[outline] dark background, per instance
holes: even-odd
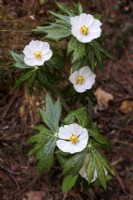
[[[12,89],[15,81],[19,76],[20,71],[14,71],[9,53],[9,50],[22,50],[31,40],[39,37],[30,32],[35,26],[44,24],[52,19],[48,11],[51,10],[57,10],[53,0],[46,1],[42,6],[37,0],[4,0],[0,2],[0,113],[1,117],[0,134],[0,200],[78,200],[133,200],[133,146],[132,142],[133,136],[133,50],[133,2],[130,0],[84,0],[79,1],[83,4],[86,13],[99,14],[103,14],[103,24],[102,29],[106,36],[104,44],[113,57],[104,61],[105,68],[103,72],[97,72],[97,76],[96,83],[94,87],[95,91],[100,88],[106,92],[102,96],[102,109],[100,109],[100,102],[94,106],[94,120],[98,121],[98,125],[103,134],[116,143],[107,156],[111,164],[118,175],[109,182],[107,192],[100,187],[95,187],[87,194],[83,194],[81,189],[74,189],[64,195],[61,191],[61,184],[62,178],[59,166],[57,165],[52,169],[50,173],[46,173],[42,175],[38,173],[34,158],[26,156],[30,148],[27,144],[27,140],[29,136],[34,134],[32,126],[40,122],[40,118],[37,111],[39,106],[43,105],[43,99],[45,95],[45,90],[41,95],[35,87],[33,97],[29,96],[26,83],[21,89],[14,92]],[[68,0],[63,1],[68,6],[72,6],[72,1]],[[108,97],[107,93],[112,96],[112,101],[108,102]],[[63,48],[63,42],[60,42],[61,48]],[[106,102],[110,103],[106,106]],[[66,62],[65,67],[68,66]]]

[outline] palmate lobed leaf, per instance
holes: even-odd
[[[16,82],[14,88],[15,89],[19,88],[19,86],[20,88],[22,84],[30,78],[32,77],[33,71],[34,70],[31,70],[24,72],[21,76]]]
[[[45,127],[41,125],[40,127],[40,125],[33,128],[39,131],[39,134],[32,136],[28,139],[28,144],[33,144],[35,145],[33,149],[31,150],[30,151],[28,155],[30,156],[33,155],[35,156],[38,162],[38,167],[40,172],[43,172],[45,169],[50,170],[51,166],[52,167],[54,160],[54,151],[56,144],[56,138],[50,130]]]
[[[78,175],[73,175],[75,176],[71,175],[68,175],[64,177],[62,184],[62,190],[63,192],[67,192],[75,185],[76,181],[77,181]]]
[[[80,108],[75,111],[70,112],[63,121],[63,123],[68,124],[76,122],[76,119],[80,125],[85,128],[89,126],[90,124],[90,120],[89,118],[85,107],[81,107],[83,108]]]
[[[100,153],[96,148],[92,147],[90,148],[91,156],[93,159],[93,168],[97,170],[97,178],[100,182],[101,184],[104,188],[105,190],[106,188],[106,184],[107,186],[106,181],[107,181],[106,176],[104,170],[103,166],[104,168],[105,166],[105,168],[110,174],[114,176],[115,175],[113,169],[109,166],[108,162]]]
[[[45,33],[48,34],[44,37],[47,38],[53,41],[58,41],[62,39],[71,35],[70,24],[67,22],[63,20],[56,20],[56,22],[49,25],[50,26],[37,27],[37,28],[33,30],[33,32],[40,33]]]
[[[69,15],[69,16],[73,16],[74,15],[73,10],[72,10],[65,5],[61,4],[58,2],[56,2],[56,4],[58,8],[61,12]]]
[[[61,104],[59,98],[55,104],[53,104],[53,102],[50,96],[48,95],[50,94],[47,94],[45,99],[46,101],[45,106],[46,104],[46,111],[44,111],[41,109],[39,109],[40,114],[43,121],[51,130],[53,132],[57,132],[57,131],[59,127],[59,121],[61,114],[62,109],[61,106]]]
[[[52,132],[43,125],[38,125],[40,126],[36,126],[32,128],[36,130],[40,132],[39,133],[35,135],[30,137],[28,140],[28,144],[34,144],[35,146],[28,154],[29,156],[34,155],[36,155],[39,150],[42,149],[47,142],[52,136]]]
[[[45,62],[45,65],[50,68],[52,67],[53,68],[60,72],[64,72],[65,71],[64,68],[63,57],[61,53],[61,55],[57,53],[58,51],[58,49],[52,49],[53,53],[52,58],[49,60]]]
[[[68,46],[68,54],[72,53],[72,63],[74,63],[74,62],[79,60],[82,59],[83,59],[83,58],[86,54],[86,45],[85,44],[80,42],[74,37],[69,41]]]
[[[70,17],[69,16],[65,16],[54,12],[53,11],[49,11],[50,15],[51,14],[56,18],[64,21],[70,24]]]
[[[36,156],[38,161],[38,168],[40,172],[43,172],[46,168],[49,171],[53,165],[54,161],[54,153],[56,145],[56,137],[52,136],[41,150],[38,152]]]
[[[113,145],[113,144],[109,139],[102,135],[100,133],[97,127],[97,124],[95,123],[91,123],[91,125],[89,129],[88,128],[89,135],[93,137],[95,141],[99,143],[100,145],[101,143],[100,148],[101,146],[101,149],[103,144],[103,149],[108,151]]]
[[[115,174],[114,170],[110,167],[109,163],[99,152],[96,148],[92,148],[93,156],[95,153],[95,155],[99,160],[101,162],[104,167],[105,165],[105,167],[110,174],[114,176],[115,176]]]
[[[83,13],[83,8],[81,4],[82,3],[77,2],[79,3],[75,4],[77,3],[73,3],[76,9],[76,13],[74,14],[79,15]]]
[[[63,174],[68,174],[75,175],[79,173],[79,171],[81,168],[83,164],[85,157],[87,153],[87,149],[82,150],[84,151],[79,152],[67,159],[64,163],[63,170]]]
[[[89,155],[89,163],[87,169],[87,179],[89,184],[90,184],[93,178],[94,174],[95,166],[95,162],[93,154],[90,152]]]
[[[29,66],[24,63],[24,54],[19,54],[12,51],[9,51],[11,56],[12,56],[13,59],[16,63],[13,65],[17,68],[23,69],[34,68],[33,66]]]

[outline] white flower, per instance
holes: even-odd
[[[30,45],[26,45],[23,51],[24,55],[24,61],[27,65],[32,66],[40,66],[44,64],[44,62],[50,59],[52,55],[52,51],[50,49],[50,45],[46,42],[44,42],[36,40],[32,40],[29,44]]]
[[[64,127],[60,127],[59,129],[58,136],[60,139],[61,140],[57,140],[56,145],[57,143],[58,148],[64,152],[67,152],[72,154],[78,152],[82,151],[87,145],[88,140],[89,136],[87,130],[79,125],[74,123],[75,124],[65,125]]]
[[[69,79],[72,84],[73,82],[73,85],[76,91],[80,93],[84,92],[88,89],[91,89],[93,84],[95,83],[95,79],[96,75],[92,72],[88,66],[86,66],[80,69],[81,70],[76,71],[72,74],[70,75]]]
[[[94,18],[92,15],[83,13],[78,16],[72,17],[70,18],[70,22],[72,26],[71,33],[72,31],[72,35],[74,35],[77,39],[78,40],[83,43],[87,43],[99,37],[100,37],[101,33],[101,31],[102,31],[100,27],[102,24],[99,20]]]
[[[89,162],[89,154],[87,154],[82,167],[79,172],[80,175],[87,180],[87,169]],[[92,177],[91,183],[95,181],[97,178],[97,171],[95,168],[94,172],[93,179]],[[108,173],[108,172],[104,166],[103,167],[105,174],[106,176]]]

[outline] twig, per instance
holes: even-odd
[[[16,97],[17,91],[12,98],[7,106],[7,107],[4,112],[2,118],[3,119],[4,119],[10,108],[10,107],[14,101]]]
[[[67,193],[65,193],[63,197],[63,200],[65,200],[67,196]]]

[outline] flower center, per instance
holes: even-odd
[[[36,51],[34,54],[37,59],[43,58],[42,57],[42,55],[41,51]]]
[[[81,33],[84,35],[88,35],[89,31],[89,28],[85,25],[83,25],[80,29]]]
[[[78,138],[77,135],[71,135],[69,140],[70,140],[72,144],[76,144],[78,142]]]
[[[76,84],[78,84],[82,85],[84,83],[84,79],[83,76],[78,76],[76,80]]]

